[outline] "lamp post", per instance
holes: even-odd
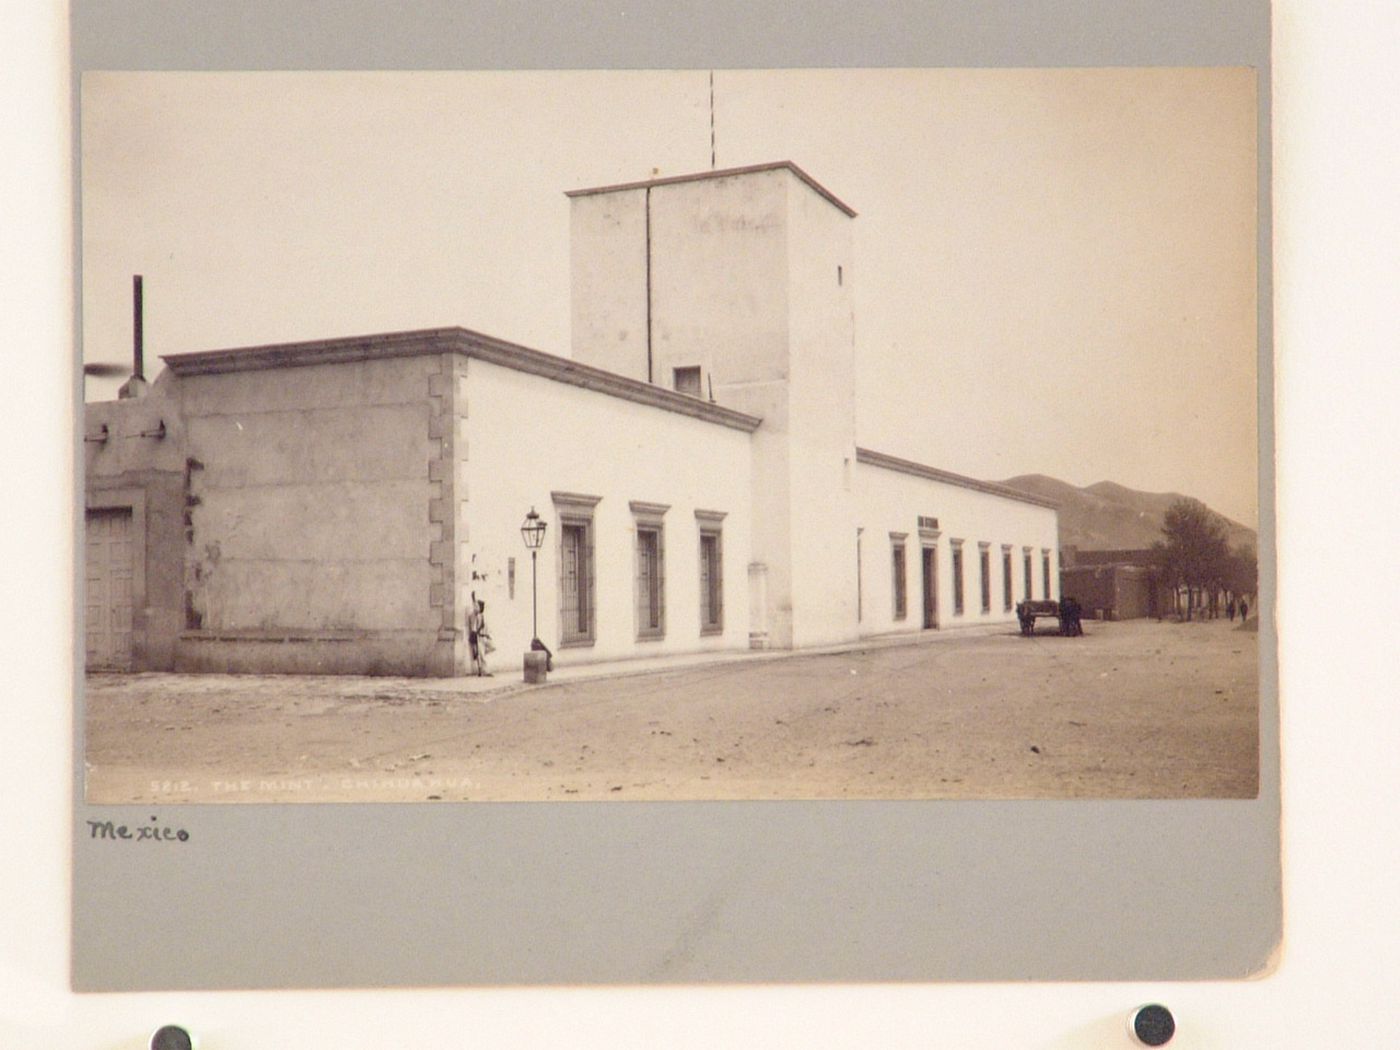
[[[547,526],[532,506],[520,531],[525,544],[532,557],[532,622],[533,636],[531,646],[532,650],[537,651],[543,648],[538,638],[537,615],[537,553],[543,542]]]

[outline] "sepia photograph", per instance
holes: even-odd
[[[79,105],[82,385],[81,743],[88,804],[1011,799],[1254,799],[1260,794],[1260,662],[1274,660],[1260,549],[1258,86],[1253,68],[1145,68],[404,72],[85,72]]]

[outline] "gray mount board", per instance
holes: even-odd
[[[92,806],[82,803],[82,697],[76,702],[72,984],[80,991],[183,989],[768,981],[1180,980],[1247,977],[1270,967],[1281,935],[1277,673],[1272,621],[1262,624],[1260,797],[1250,801],[1132,802],[931,802]],[[1259,347],[1262,599],[1273,607],[1273,549],[1269,6],[1259,1],[894,3],[601,4],[412,2],[400,5],[257,2],[197,6],[166,0],[75,0],[72,10],[73,88],[84,70],[1059,66],[1248,66],[1257,69],[1259,110]],[[184,831],[188,840],[167,846],[92,838],[89,820]]]

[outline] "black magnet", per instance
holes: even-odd
[[[152,1036],[150,1042],[150,1050],[193,1050],[193,1041],[185,1029],[177,1025],[167,1025],[158,1029]]]
[[[1151,1047],[1163,1046],[1171,1040],[1175,1032],[1175,1023],[1173,1015],[1166,1007],[1159,1004],[1151,1004],[1141,1007],[1132,1018],[1132,1031],[1136,1038],[1144,1045]]]

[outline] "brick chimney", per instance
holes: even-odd
[[[143,334],[143,300],[142,275],[133,275],[133,371],[131,377],[119,388],[118,395],[119,399],[132,399],[144,396],[148,385],[144,375]]]

